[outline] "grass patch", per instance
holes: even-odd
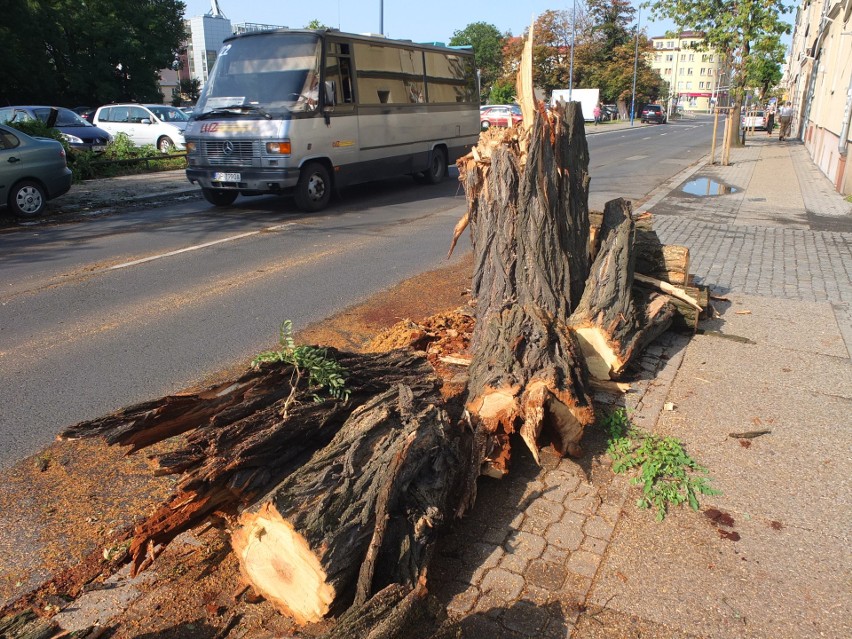
[[[630,483],[642,486],[642,495],[637,501],[636,507],[656,509],[656,521],[662,521],[671,507],[686,503],[694,510],[699,509],[699,495],[718,495],[722,493],[711,487],[707,469],[688,455],[680,441],[673,437],[663,437],[643,431],[632,424],[624,409],[618,409],[603,417],[602,422],[608,436],[607,454],[611,458],[613,472],[620,474],[634,473]]]

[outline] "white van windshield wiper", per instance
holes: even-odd
[[[197,115],[195,119],[200,120],[206,119],[217,116],[226,115],[238,115],[248,111],[257,113],[267,119],[272,119],[273,116],[259,106],[253,105],[235,104],[222,107],[218,107]]]

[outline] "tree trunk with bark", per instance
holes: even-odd
[[[174,537],[216,515],[233,516],[271,489],[310,458],[312,454],[329,443],[357,407],[403,383],[419,394],[437,388],[433,369],[423,357],[406,350],[377,354],[350,354],[329,348],[326,353],[347,371],[346,386],[350,393],[347,403],[330,399],[317,403],[313,400],[317,389],[308,387],[304,378],[295,386],[294,367],[279,363],[263,364],[236,378],[198,392],[175,395],[125,408],[106,417],[70,427],[60,437],[66,439],[103,435],[109,443],[131,446],[130,452],[183,433],[186,439],[178,449],[152,458],[159,474],[182,474],[176,493],[136,528],[130,551],[134,574],[145,567]]]
[[[633,289],[635,264],[634,243],[634,226],[631,216],[631,204],[620,198],[606,203],[601,229],[601,247],[592,266],[584,295],[569,321],[577,335],[590,373],[598,379],[618,379],[629,363],[652,341],[670,326],[675,311],[667,296]]]
[[[454,507],[456,472],[465,465],[454,439],[448,436],[448,417],[438,406],[441,400],[437,388],[415,394],[408,386],[401,385],[371,399],[355,410],[331,442],[280,484],[257,507],[243,513],[231,540],[245,578],[268,600],[301,623],[318,621],[332,609],[365,602],[374,594],[392,583],[414,588],[430,559],[438,530]]]
[[[541,431],[546,425],[558,452],[577,454],[583,429],[595,420],[578,346],[566,324],[574,304],[580,300],[588,272],[588,153],[580,104],[572,103],[545,116],[543,109],[533,110],[531,128],[507,134],[484,134],[474,155],[459,160],[460,178],[467,196],[474,257],[473,295],[476,300],[476,321],[472,342],[473,359],[470,365],[467,407],[475,422],[485,473],[500,476],[506,473],[510,456],[509,436],[518,430],[537,459]]]

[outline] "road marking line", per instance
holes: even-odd
[[[649,136],[647,137],[643,137],[642,140],[647,140],[652,138]]]
[[[267,232],[280,230],[296,225],[292,222],[266,228],[259,230],[240,234],[172,251],[108,267],[106,270],[114,270],[129,267],[180,254],[205,248],[219,244],[245,238]]]
[[[625,158],[624,157],[624,161],[630,161],[646,159],[650,156],[644,155],[636,155]]]

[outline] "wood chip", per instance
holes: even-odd
[[[773,432],[770,430],[758,430],[754,431],[748,431],[740,433],[729,433],[729,437],[733,438],[742,439],[752,439]]]
[[[664,409],[667,411],[674,411],[676,407],[675,403],[670,402],[666,402],[664,405]]]
[[[742,310],[740,311],[735,311],[735,314],[742,315],[750,315],[753,313],[749,310]]]
[[[437,359],[444,363],[462,366],[470,366],[472,358],[471,356],[449,355],[451,356],[442,356]]]

